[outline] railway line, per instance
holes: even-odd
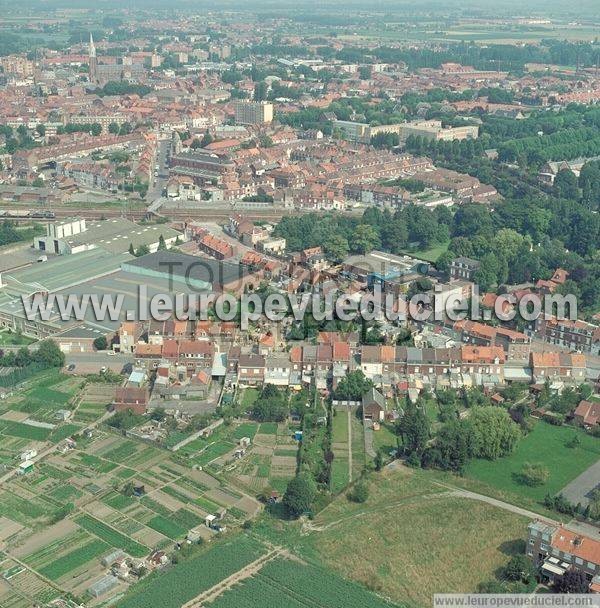
[[[139,221],[155,214],[150,214],[144,209],[124,210],[116,207],[92,209],[88,207],[67,206],[63,207],[58,206],[51,209],[18,209],[0,206],[0,222],[4,219],[15,221],[44,221],[75,216],[91,220],[96,220],[120,217],[125,217],[133,221]],[[217,222],[228,219],[233,213],[241,213],[250,220],[279,221],[282,217],[300,213],[294,209],[262,209],[256,210],[229,208],[213,208],[199,207],[184,209],[163,209],[154,217],[164,217],[174,221],[199,220],[206,222]]]

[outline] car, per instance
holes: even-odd
[[[75,370],[76,366],[76,365],[72,363],[68,365],[67,370],[67,371],[71,372]]]
[[[103,374],[107,372],[108,370],[109,369],[105,366],[102,366],[100,370],[100,374]]]
[[[108,350],[106,354],[109,356],[115,356],[117,353],[116,352],[112,350]]]

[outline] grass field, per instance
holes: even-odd
[[[331,467],[331,475],[330,488],[333,493],[337,493],[343,490],[349,484],[349,432],[348,415],[347,411],[343,409],[339,409],[333,417],[332,422],[332,446],[334,456]]]
[[[531,433],[521,440],[514,452],[510,456],[495,461],[475,460],[466,467],[466,475],[501,491],[513,493],[540,502],[547,493],[556,494],[571,481],[600,458],[600,443],[598,439],[573,428],[555,426],[539,421]],[[519,475],[525,462],[536,463],[544,463],[548,468],[549,478],[546,484],[536,487],[527,486],[519,482]],[[578,447],[570,448],[566,445],[576,435],[582,440]]]
[[[443,244],[437,245],[428,249],[420,250],[407,250],[402,252],[409,256],[417,258],[426,261],[430,262],[435,263],[440,256],[447,251],[450,243],[449,241]]]
[[[272,435],[276,435],[277,433],[278,427],[277,423],[273,422],[265,422],[260,424],[259,431],[262,434]]]
[[[0,331],[0,346],[25,346],[31,344],[34,340],[22,335],[12,332],[6,331]]]
[[[315,518],[314,525],[324,529],[311,533],[304,542],[304,551],[340,574],[377,590],[396,601],[429,607],[434,592],[474,592],[479,583],[494,578],[495,571],[509,560],[510,556],[519,547],[526,532],[528,519],[483,503],[451,496],[442,488],[434,484],[426,471],[411,471],[403,468],[395,471],[387,470],[370,481],[370,497],[366,503],[357,505],[340,496]]]
[[[381,450],[387,458],[390,452],[396,450],[398,446],[398,437],[393,430],[392,425],[385,423],[381,425],[379,430],[373,432],[373,444],[376,451]]]
[[[252,440],[258,431],[259,425],[256,423],[242,423],[236,427],[233,433],[233,438],[238,440],[244,437],[248,437]]]
[[[240,400],[241,405],[246,409],[251,408],[254,403],[260,395],[260,391],[254,388],[246,388],[243,393]]]
[[[350,424],[352,448],[352,472],[354,480],[360,476],[366,465],[366,460],[365,443],[363,423],[356,415],[356,411],[353,411],[350,417]]]

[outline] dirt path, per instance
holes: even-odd
[[[533,520],[542,519],[550,524],[559,525],[557,521],[537,513],[491,497],[466,490],[444,483],[432,481],[432,485],[446,489],[445,491],[431,494],[418,494],[407,496],[395,502],[369,508],[348,515],[322,525],[309,521],[305,522],[302,527],[302,534],[308,534],[312,532],[321,532],[337,526],[347,521],[381,511],[392,509],[417,502],[442,498],[458,497],[483,502],[493,506]]]
[[[322,525],[318,525],[311,521],[304,522],[301,530],[302,534],[307,534],[313,532],[321,532],[337,526],[347,521],[372,514],[376,512],[390,510],[405,505],[412,504],[425,500],[429,500],[437,498],[446,498],[453,495],[453,492],[448,491],[446,492],[440,492],[429,494],[415,494],[404,497],[392,503],[387,503],[360,511],[352,513]]]
[[[459,488],[439,482],[433,482],[434,484],[448,489],[451,495],[487,503],[491,505],[531,519],[542,519],[552,524],[559,525],[559,522],[537,513],[497,499],[481,494]]]
[[[235,585],[253,576],[259,572],[265,564],[280,556],[288,556],[288,551],[278,546],[245,567],[221,581],[192,600],[183,605],[182,608],[202,608],[205,604],[211,602]]]
[[[348,442],[348,459],[349,483],[352,483],[353,479],[353,469],[352,448],[352,444],[351,411],[349,407],[347,410]]]

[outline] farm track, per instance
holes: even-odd
[[[430,493],[422,493],[406,496],[396,502],[381,505],[350,514],[322,525],[318,525],[309,521],[304,523],[302,527],[302,534],[307,534],[313,532],[321,532],[337,526],[345,522],[380,511],[384,511],[407,505],[413,504],[427,500],[450,497],[456,495],[453,491],[449,490],[444,492]]]
[[[200,608],[213,601],[235,585],[255,575],[269,562],[281,556],[287,556],[288,552],[283,548],[279,547],[272,550],[225,579],[221,581],[192,600],[183,605],[182,608]]]

